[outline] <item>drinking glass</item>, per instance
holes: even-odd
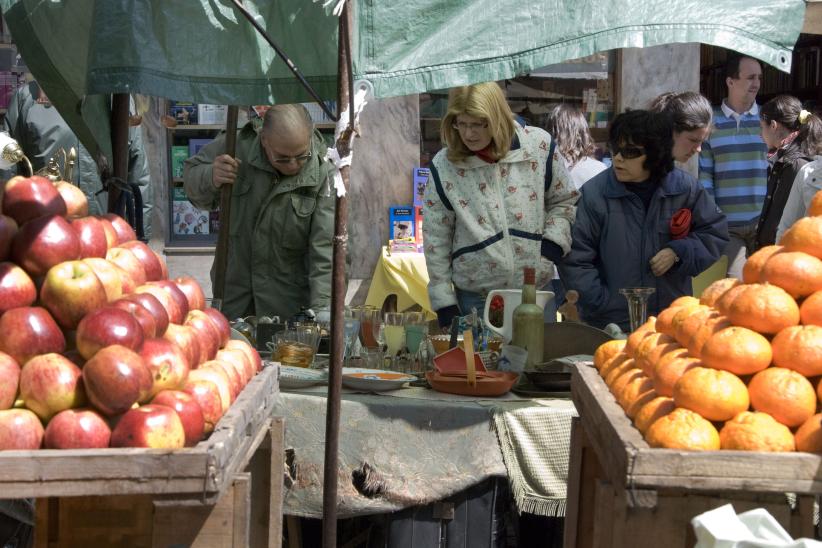
[[[380,310],[374,307],[365,306],[359,308],[360,332],[360,341],[363,347],[371,349],[376,348],[381,346],[376,339],[376,334],[382,323]]]
[[[358,310],[346,307],[344,311],[344,335],[345,339],[344,344],[344,358],[347,364],[350,360],[354,344],[360,331],[360,319]]]
[[[623,288],[618,291],[625,296],[628,304],[630,327],[632,333],[639,327],[646,322],[647,316],[647,301],[650,295],[655,292],[655,288],[651,287],[633,287],[629,288]]]
[[[405,346],[405,327],[403,322],[404,318],[402,313],[390,312],[385,314],[384,336],[385,340],[386,350],[389,355],[393,357],[400,353]]]
[[[424,312],[413,311],[404,313],[404,317],[406,341],[406,347],[409,353],[408,368],[404,372],[412,374],[421,374],[425,372],[426,363],[428,355],[426,340],[428,332],[428,326]]]

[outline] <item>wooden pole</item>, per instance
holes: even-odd
[[[112,146],[112,162],[113,176],[122,181],[128,181],[128,166],[129,94],[117,93],[112,96],[111,124]],[[107,212],[115,212],[116,205],[120,194],[119,186],[109,184],[107,202]]]
[[[331,309],[331,356],[329,372],[325,438],[322,542],[323,548],[336,548],[338,457],[342,366],[344,349],[344,312],[346,288],[345,279],[345,267],[347,248],[347,196],[336,198],[333,249],[332,294]],[[349,110],[348,127],[338,135],[335,146],[341,158],[347,157],[350,153],[354,113],[350,103],[353,99],[351,92],[352,85],[350,35],[352,16],[350,8],[350,2],[346,2],[339,23],[338,94],[338,111]],[[346,165],[340,169],[346,192],[349,187],[350,168]]]
[[[212,291],[214,299],[223,299],[225,287],[225,274],[228,256],[231,196],[233,185],[225,184],[221,186],[220,197],[220,207],[218,240],[215,255],[215,277]],[[236,153],[236,142],[238,111],[238,107],[233,105],[228,107],[227,114],[225,148],[225,153],[234,158]]]

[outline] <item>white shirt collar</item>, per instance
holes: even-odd
[[[743,116],[758,116],[759,112],[759,108],[757,103],[755,101],[752,105],[748,110],[740,114],[735,111],[729,106],[727,105],[726,100],[723,100],[721,106],[722,111],[727,117],[737,119]]]

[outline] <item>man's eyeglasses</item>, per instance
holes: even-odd
[[[645,154],[645,148],[629,145],[625,145],[621,147],[610,143],[608,146],[612,158],[617,156],[618,154],[622,156],[622,158],[627,160],[639,158]]]
[[[298,156],[290,157],[271,157],[270,160],[272,163],[279,164],[289,164],[293,161],[297,163],[302,163],[308,161],[312,157],[312,153],[310,150],[306,153]]]
[[[472,131],[478,131],[483,130],[488,128],[488,122],[468,123],[464,122],[454,121],[451,126],[461,132]]]

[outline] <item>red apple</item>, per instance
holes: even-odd
[[[220,334],[208,315],[201,310],[194,309],[190,311],[186,317],[184,325],[192,326],[197,334],[201,353],[200,358],[200,363],[213,359],[216,355],[219,349],[220,339]]]
[[[68,449],[105,448],[109,446],[111,431],[105,420],[95,411],[88,409],[68,409],[57,414],[49,421],[45,430],[44,441],[44,447],[50,449]]]
[[[206,380],[196,380],[188,379],[184,385],[182,390],[192,396],[198,403],[202,411],[205,422],[204,432],[209,433],[213,431],[216,425],[223,414],[222,407],[222,400],[217,385],[210,381]]]
[[[202,310],[205,306],[205,298],[204,293],[198,281],[190,276],[182,276],[173,280],[177,286],[184,294],[188,302],[188,306],[189,310]]]
[[[78,187],[67,181],[57,181],[54,185],[58,192],[65,202],[67,210],[66,215],[69,217],[82,217],[88,215],[88,201],[83,191]]]
[[[105,230],[102,223],[97,217],[90,216],[75,218],[70,218],[69,222],[80,240],[80,258],[94,257],[99,258],[105,258],[108,248]]]
[[[111,345],[120,345],[137,352],[144,342],[143,330],[137,319],[129,312],[120,308],[107,306],[95,310],[86,315],[78,324],[76,336],[77,349],[84,358],[89,359],[102,349]]]
[[[104,218],[110,221],[117,235],[118,245],[135,240],[137,237],[135,232],[131,225],[123,218],[113,213],[108,213],[103,215]]]
[[[23,400],[26,407],[35,413],[45,422],[58,412],[68,409],[79,407],[86,401],[81,378],[82,374],[80,368],[64,356],[54,353],[50,353],[33,357],[23,366],[20,377],[20,396]]]
[[[59,327],[46,309],[41,307],[20,307],[6,311],[0,318],[0,351],[7,353],[20,364],[24,364],[31,358],[39,354],[53,353],[62,353],[66,347],[66,340]]]
[[[64,218],[56,215],[38,217],[22,225],[15,236],[12,245],[12,257],[15,262],[22,267],[33,277],[44,275],[51,267],[62,262],[80,258],[80,244],[78,236]]]
[[[169,318],[165,308],[161,302],[153,295],[149,293],[133,293],[126,294],[123,298],[141,305],[152,314],[155,320],[156,326],[156,332],[155,336],[160,337],[164,334],[169,323]]]
[[[125,412],[133,406],[141,397],[145,388],[144,381],[147,370],[142,357],[131,349],[115,344],[102,349],[86,362],[82,370],[83,379],[87,396],[96,409],[105,415],[110,416]]]
[[[170,323],[162,337],[174,343],[183,351],[186,356],[188,365],[191,369],[195,369],[201,362],[199,361],[200,353],[199,341],[193,328],[186,326]]]
[[[177,301],[163,288],[158,285],[150,284],[144,284],[137,287],[134,292],[135,294],[146,293],[153,295],[162,305],[168,316],[170,323],[182,324],[186,316],[182,312]]]
[[[107,302],[106,289],[90,265],[78,260],[62,262],[51,268],[47,273],[40,292],[40,303],[47,308],[60,326],[66,329],[75,329],[80,320],[89,312],[104,306]]]
[[[221,368],[207,368],[205,369],[197,369],[190,371],[188,379],[191,381],[202,380],[207,380],[212,382],[217,386],[220,395],[223,415],[228,409],[232,401],[232,392],[229,377]]]
[[[244,341],[230,340],[226,343],[225,348],[236,348],[242,350],[253,366],[255,373],[262,370],[262,361],[260,356],[256,349],[254,348],[248,343]]]
[[[240,373],[243,381],[243,386],[249,382],[254,377],[255,373],[254,367],[244,352],[236,348],[228,348],[219,350],[215,359],[229,363]]]
[[[160,279],[168,279],[169,277],[168,267],[166,262],[161,255],[157,252],[153,250],[152,250],[160,263],[162,271],[162,278]]]
[[[162,270],[159,260],[152,250],[143,242],[136,240],[121,243],[119,247],[131,250],[143,266],[147,281],[156,281],[162,279]]]
[[[137,286],[145,284],[146,280],[146,274],[143,265],[137,258],[132,251],[121,247],[109,248],[105,258],[119,266],[129,274]]]
[[[188,312],[188,302],[184,293],[179,289],[175,283],[169,280],[159,280],[157,281],[149,282],[145,285],[160,287],[171,297],[180,313],[179,317],[170,315],[170,321],[174,323],[183,324]]]
[[[0,410],[11,408],[16,400],[19,386],[21,368],[15,359],[6,353],[0,352]]]
[[[54,215],[63,216],[67,213],[66,203],[51,181],[41,176],[27,177],[16,176],[6,182],[3,194],[3,213],[14,219],[20,225],[38,217]]]
[[[149,338],[144,341],[140,354],[151,374],[153,379],[152,394],[156,394],[164,390],[175,389],[181,387],[187,378],[190,368],[188,364],[187,357],[183,351],[177,344],[166,339],[158,338]]]
[[[2,214],[0,214],[0,262],[5,260],[10,256],[12,240],[18,229],[18,224],[12,218]]]
[[[182,422],[176,411],[172,408],[164,405],[149,404],[127,411],[120,419],[112,431],[111,442],[111,447],[140,447],[162,449],[173,449],[185,447],[186,437]]]
[[[221,336],[220,343],[220,348],[223,348],[230,339],[231,334],[230,332],[231,328],[229,323],[225,316],[218,310],[212,307],[208,307],[203,310],[210,318],[217,328]]]
[[[44,432],[40,419],[31,411],[27,409],[9,409],[0,411],[0,451],[7,450],[30,450],[39,449],[42,443]]]
[[[110,250],[118,245],[118,238],[117,233],[115,229],[110,220],[100,216],[95,216],[100,222],[103,228],[105,234],[107,246],[107,250]]]
[[[136,302],[123,298],[110,303],[110,306],[124,310],[132,314],[140,325],[143,331],[144,339],[152,338],[157,336],[156,329],[156,322],[150,312]]]
[[[118,265],[110,261],[107,261],[114,266],[116,270],[120,277],[122,288],[122,295],[128,295],[134,292],[137,286],[137,285],[132,276],[128,272]]]
[[[82,263],[88,265],[103,285],[105,292],[107,302],[111,302],[120,298],[123,293],[122,281],[123,279],[121,274],[122,270],[114,264],[104,259],[97,257],[91,257],[82,259]]]
[[[37,297],[37,293],[35,285],[32,279],[22,268],[11,262],[4,262],[0,264],[0,315],[11,308],[24,307],[33,304]]]
[[[231,401],[234,402],[243,388],[242,380],[241,377],[234,367],[230,363],[217,360],[211,360],[202,364],[198,370],[216,369],[226,375],[229,385]]]
[[[177,413],[182,423],[185,434],[185,447],[193,447],[203,438],[205,425],[205,420],[201,407],[195,398],[188,393],[178,390],[163,390],[152,399],[151,404],[162,405],[173,408]]]

